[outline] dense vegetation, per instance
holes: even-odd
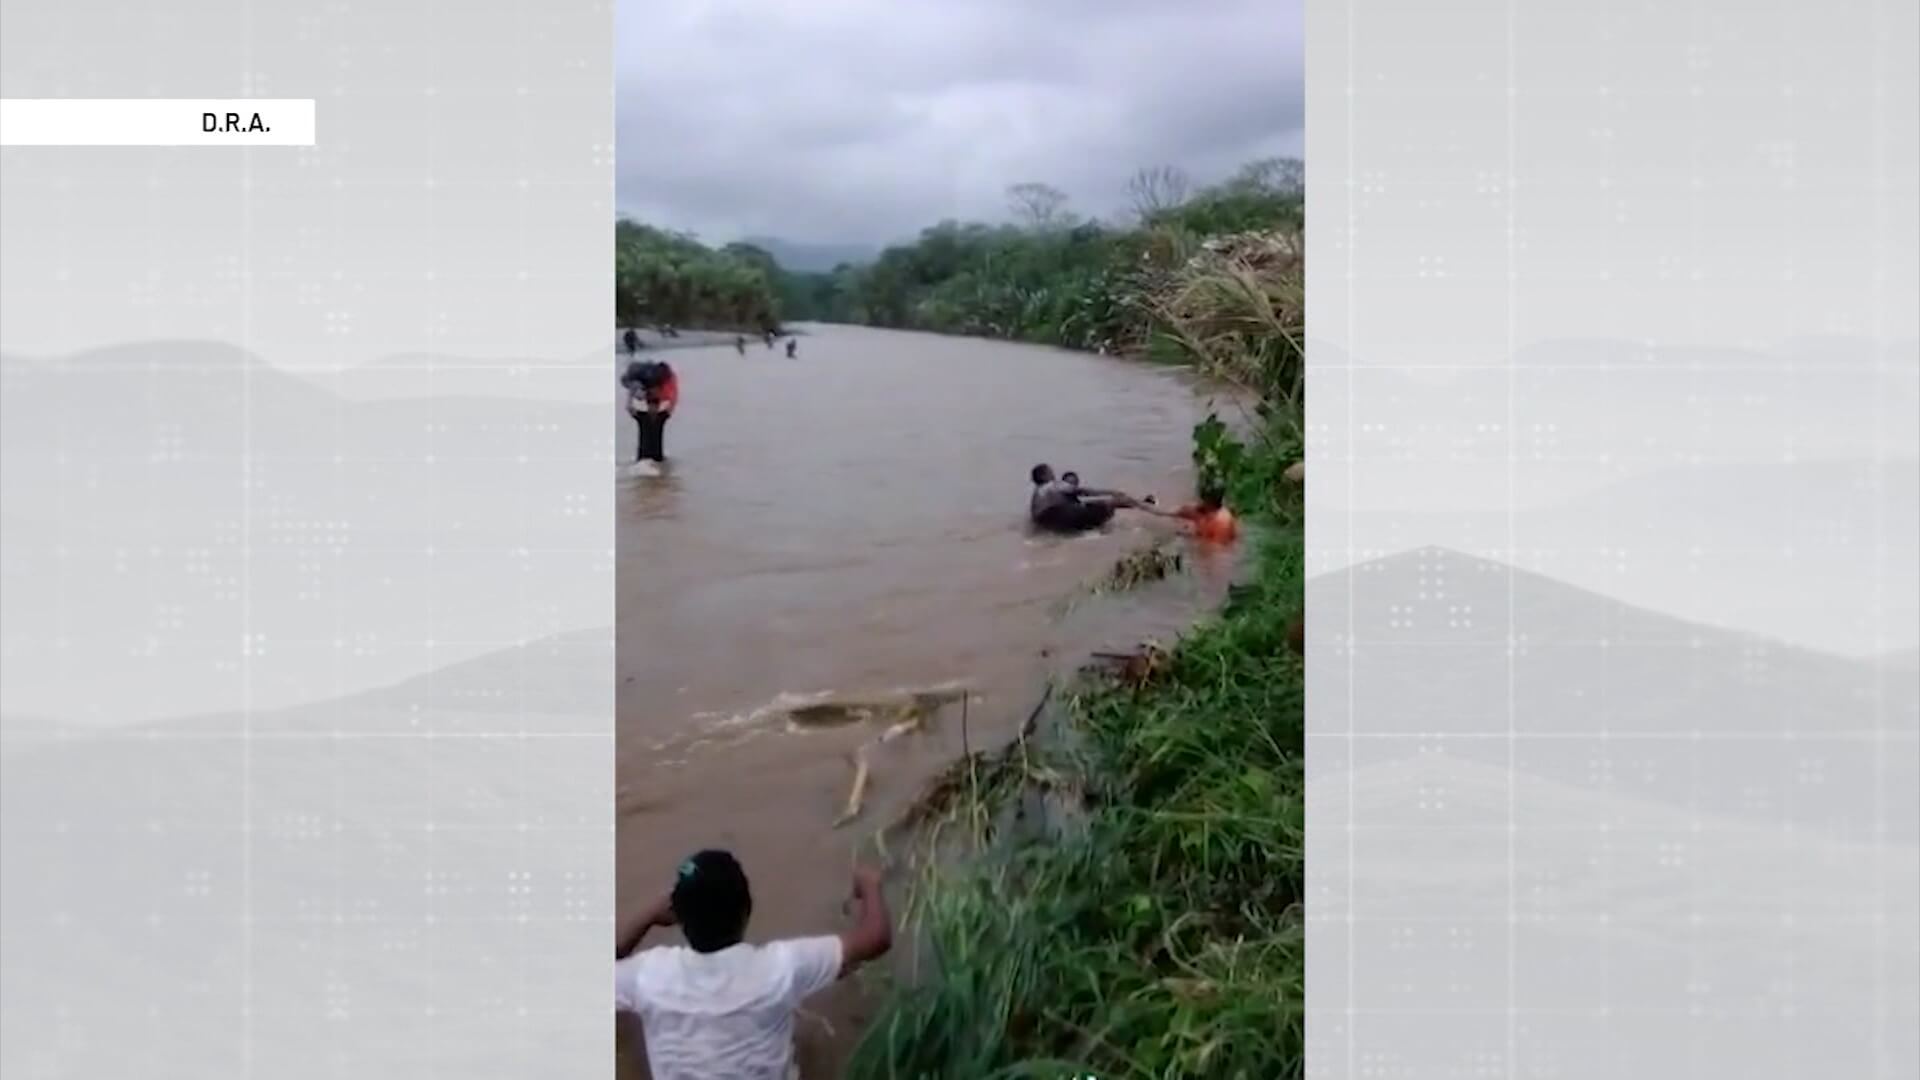
[[[859,1080],[1071,1076],[1277,1079],[1303,1074],[1303,672],[1297,649],[1302,596],[1302,487],[1285,473],[1300,457],[1302,271],[1297,195],[1281,215],[1274,192],[1250,185],[1164,208],[1130,239],[1148,254],[1137,268],[1123,259],[1104,268],[1119,283],[1123,311],[1109,324],[1163,355],[1239,384],[1256,404],[1246,425],[1206,421],[1194,431],[1196,465],[1256,529],[1253,578],[1220,614],[1119,681],[1093,680],[1076,687],[1060,738],[968,760],[963,766],[973,783],[951,785],[954,819],[971,823],[968,860],[937,863],[917,888],[912,912],[923,943],[919,975],[893,988],[856,1052],[849,1074]],[[1003,809],[1034,789],[1085,793],[1079,829],[1037,832],[1014,825]],[[1075,251],[1070,228],[1036,237],[1040,250]],[[923,300],[952,285],[948,276],[908,309],[933,313]],[[1070,274],[1051,279],[1080,289],[1089,278]]]
[[[784,270],[764,248],[738,243],[712,250],[692,238],[629,221],[619,222],[616,234],[616,295],[620,325],[654,324],[760,331],[790,320],[840,322],[993,337],[1108,351],[1179,353],[1154,339],[1159,324],[1149,306],[1164,290],[1165,278],[1195,255],[1209,238],[1253,232],[1299,233],[1303,173],[1299,161],[1269,160],[1251,163],[1224,183],[1193,191],[1183,175],[1169,168],[1142,170],[1133,177],[1134,208],[1128,225],[1084,221],[1070,211],[1067,195],[1041,184],[1019,184],[1008,190],[1017,224],[941,222],[910,243],[889,247],[869,264],[840,266],[828,274]]]
[[[1074,703],[1075,730],[1085,740],[1080,762],[1047,761],[1030,767],[1056,785],[1062,776],[1082,777],[1094,798],[1082,833],[1011,842],[927,879],[914,903],[916,926],[926,939],[923,977],[895,988],[857,1050],[848,1075],[863,1080],[1100,1076],[1283,1080],[1301,1075],[1303,1030],[1303,679],[1287,640],[1303,582],[1298,515],[1264,544],[1255,581],[1215,620],[1192,632],[1148,685],[1094,687]]]
[[[783,275],[771,256],[759,248],[737,243],[714,251],[688,235],[672,233],[626,219],[616,222],[616,322],[620,326],[657,325],[760,331],[780,325],[776,285]]]
[[[1252,163],[1226,182],[1191,194],[1182,175],[1171,169],[1142,170],[1134,179],[1135,205],[1131,224],[1121,226],[1081,220],[1069,211],[1066,195],[1040,184],[1015,185],[1008,194],[1020,221],[1016,224],[941,223],[923,231],[914,242],[888,248],[871,265],[839,267],[832,275],[803,275],[785,296],[790,317],[1013,339],[1078,348],[1127,351],[1147,346],[1152,325],[1140,302],[1154,290],[1156,274],[1181,263],[1208,237],[1259,230],[1297,230],[1301,221],[1302,172],[1297,161],[1271,160]]]

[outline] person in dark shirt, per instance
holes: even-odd
[[[640,349],[640,337],[635,329],[629,328],[625,332],[623,339],[626,352],[630,357],[635,355]]]
[[[1139,501],[1118,491],[1081,487],[1076,473],[1057,479],[1050,465],[1043,463],[1034,466],[1030,472],[1033,490],[1030,496],[1029,514],[1033,525],[1053,532],[1078,533],[1100,528],[1110,521],[1118,509],[1139,507]]]

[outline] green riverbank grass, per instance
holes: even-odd
[[[847,1075],[855,1080],[1016,1077],[1191,1077],[1281,1080],[1302,1074],[1303,956],[1301,912],[1303,827],[1302,670],[1287,636],[1302,603],[1302,544],[1296,492],[1258,531],[1255,572],[1220,614],[1183,637],[1164,667],[1142,686],[1084,685],[1068,707],[1074,752],[1048,769],[1072,771],[1089,792],[1084,822],[1063,836],[1008,838],[961,865],[933,871],[914,896],[913,911],[922,946],[919,977],[893,990],[856,1051]]]

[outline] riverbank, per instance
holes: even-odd
[[[1302,1069],[1303,682],[1298,633],[1303,577],[1301,491],[1282,481],[1259,516],[1253,574],[1218,615],[1194,628],[1168,654],[1145,653],[1113,678],[1081,683],[1066,704],[1064,737],[1047,748],[1023,746],[1012,783],[997,769],[968,818],[1000,823],[983,831],[971,859],[930,872],[912,903],[920,976],[894,986],[857,1049],[847,1074],[855,1080],[1043,1075],[1284,1078]],[[1084,807],[1064,829],[1013,830],[1007,808],[1037,785]],[[1242,470],[1246,483],[1271,484],[1272,469]]]

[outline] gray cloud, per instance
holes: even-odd
[[[1216,179],[1250,158],[1302,152],[1304,31],[1299,0],[1216,0],[1188,7],[1161,0],[1071,0],[1023,6],[1015,0],[821,0],[802,5],[782,0],[624,0],[617,20],[618,204],[622,212],[719,241],[759,233],[799,240],[883,242],[906,238],[940,218],[1004,218],[1008,184],[1035,179],[1067,190],[1079,212],[1108,215],[1126,207],[1126,178],[1139,165],[1175,164],[1201,180]]]

